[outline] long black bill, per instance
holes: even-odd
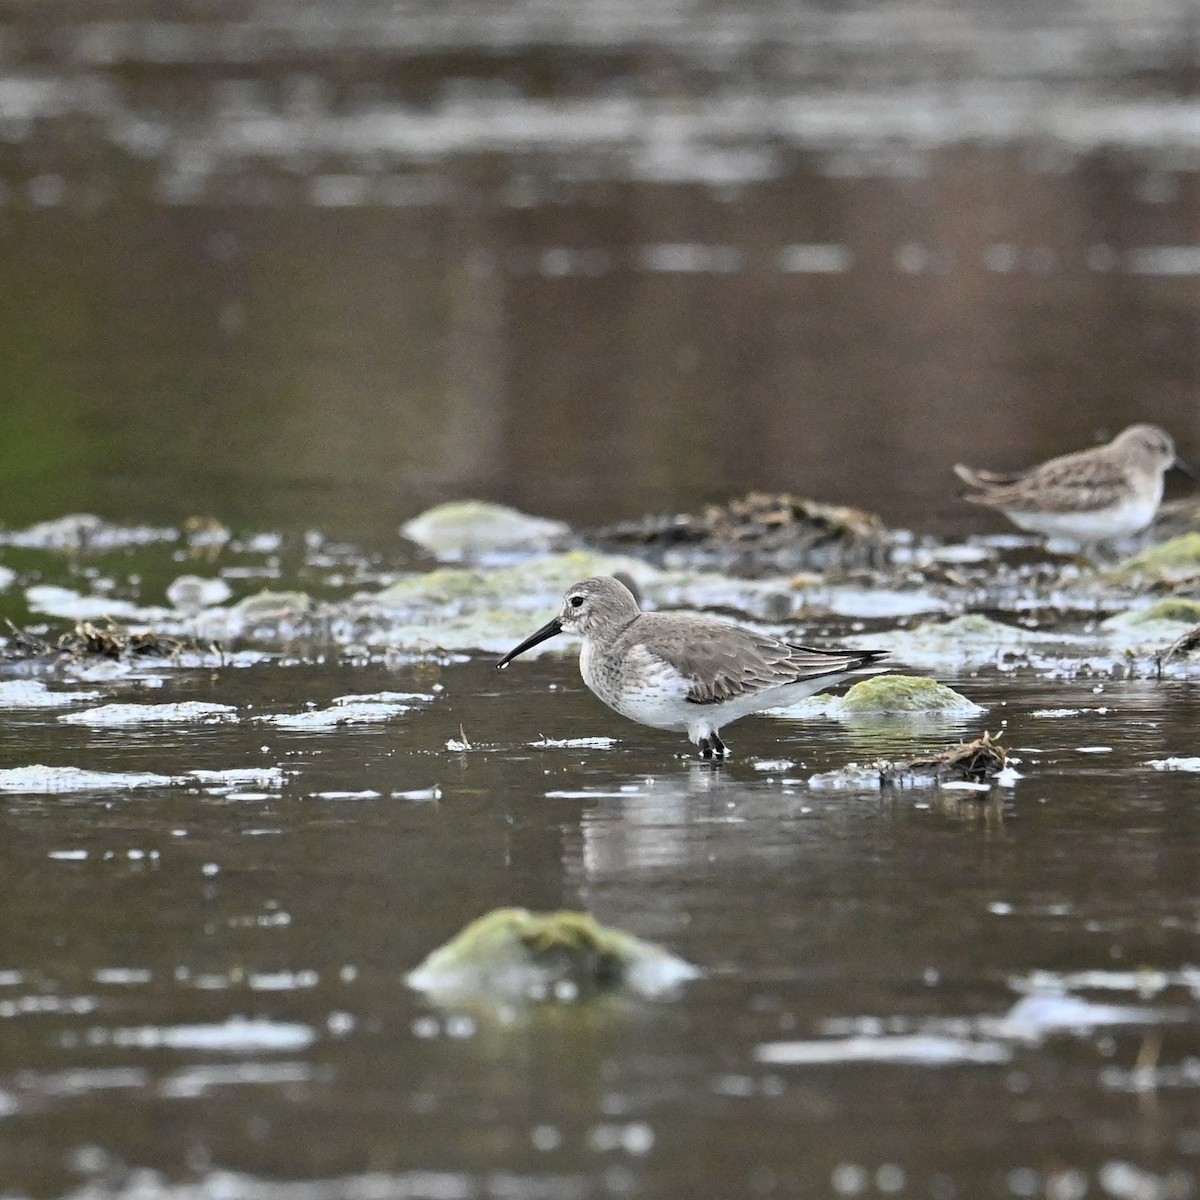
[[[1177,456],[1172,465],[1174,469],[1178,470],[1190,479],[1195,480],[1200,479],[1200,472],[1195,465]]]
[[[507,653],[496,665],[498,669],[503,669],[514,659],[532,647],[562,632],[561,620],[557,617],[549,622]]]

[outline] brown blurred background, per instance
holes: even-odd
[[[6,0],[0,15],[0,521],[11,525],[84,507],[123,519],[176,520],[192,513],[381,536],[430,500],[476,494],[585,522],[686,507],[750,488],[785,489],[865,506],[921,528],[983,528],[991,518],[956,505],[952,461],[1013,466],[1085,445],[1135,419],[1161,421],[1193,457],[1200,451],[1197,380],[1200,11],[1191,2],[879,3],[372,2],[267,3]]]

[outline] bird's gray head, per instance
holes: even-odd
[[[566,632],[587,638],[603,637],[615,634],[637,616],[640,610],[637,601],[625,584],[610,576],[599,576],[581,581],[567,590],[558,615],[544,626],[506,654],[496,665],[502,669],[523,652],[561,632]]]
[[[1111,443],[1113,447],[1133,456],[1151,468],[1165,471],[1176,462],[1176,450],[1171,436],[1160,427],[1150,424],[1137,424],[1124,429]]]
[[[639,613],[637,601],[626,585],[614,577],[600,576],[585,580],[571,587],[565,594],[558,618],[563,631],[586,637],[601,635],[607,631],[620,629]]]

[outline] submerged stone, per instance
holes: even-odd
[[[428,510],[407,522],[400,529],[404,536],[444,561],[455,561],[504,552],[545,552],[568,537],[571,529],[563,522],[531,516],[509,507],[484,501],[467,500],[442,504]]]
[[[1124,562],[1110,573],[1109,578],[1116,583],[1133,584],[1152,582],[1179,582],[1200,577],[1200,531],[1186,533],[1144,550]]]
[[[183,575],[174,580],[166,589],[167,599],[176,609],[187,612],[194,612],[201,609],[224,603],[232,596],[232,590],[222,578],[204,578],[193,575]]]
[[[999,622],[979,613],[967,613],[947,621],[925,623],[909,630],[899,630],[878,635],[878,642],[890,651],[894,659],[910,665],[935,669],[947,666],[990,665],[1012,656],[1025,654],[1038,646],[1061,643],[1062,636]]]
[[[1200,601],[1179,597],[1167,597],[1145,608],[1136,609],[1114,615],[1102,623],[1102,627],[1108,629],[1119,629],[1164,623],[1186,624],[1191,625],[1200,624]]]
[[[582,578],[624,572],[643,584],[660,576],[656,569],[629,558],[576,551],[503,567],[474,569],[448,567],[403,578],[373,596],[360,595],[352,602],[360,620],[374,619],[379,631],[366,639],[401,646],[436,646],[449,650],[468,649],[502,652],[524,638],[557,611],[564,590]],[[558,639],[534,648],[529,656],[545,652],[564,652],[573,648],[571,639]]]
[[[972,716],[983,712],[982,708],[953,689],[930,678],[897,674],[875,676],[855,683],[844,696],[830,698],[826,714],[838,719],[883,715],[935,715]]]
[[[606,991],[625,990],[645,996],[659,995],[700,974],[695,967],[658,946],[597,922],[590,914],[568,911],[540,914],[519,908],[501,908],[478,918],[406,976],[406,982],[415,989],[437,995],[480,995],[520,1001],[569,1000]]]

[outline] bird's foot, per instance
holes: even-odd
[[[729,756],[730,752],[728,747],[717,734],[714,733],[700,738],[697,743],[701,757],[706,760],[713,760],[720,761]]]

